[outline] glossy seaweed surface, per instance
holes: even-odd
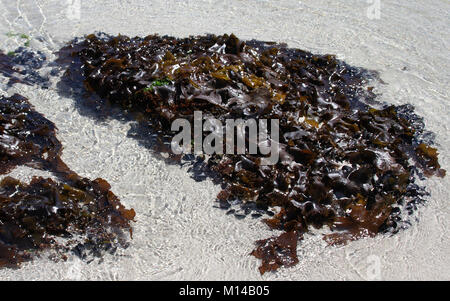
[[[436,175],[443,177],[446,172],[439,167],[436,149],[428,145],[421,118],[414,114],[410,105],[396,107],[382,104],[376,101],[371,87],[365,87],[367,80],[376,77],[375,73],[351,67],[331,55],[317,55],[281,44],[256,41],[242,41],[233,35],[209,35],[181,39],[165,36],[151,35],[144,38],[93,34],[83,39],[77,39],[60,51],[59,63],[72,63],[66,74],[71,80],[81,73],[86,89],[101,96],[100,104],[106,107],[112,104],[134,114],[136,119],[151,126],[160,140],[159,151],[169,151],[168,143],[175,133],[170,130],[171,122],[179,117],[193,121],[193,111],[202,111],[204,117],[215,117],[224,123],[225,119],[278,119],[280,123],[279,162],[272,166],[260,165],[261,155],[214,154],[210,157],[198,156],[194,169],[212,171],[223,187],[217,198],[220,206],[239,217],[251,213],[256,216],[266,213],[272,208],[281,208],[277,214],[263,220],[272,228],[285,231],[281,236],[259,241],[252,254],[262,260],[261,273],[296,264],[298,260],[296,252],[297,243],[310,228],[328,226],[333,232],[323,237],[331,244],[342,244],[349,241],[387,231],[394,232],[403,227],[402,216],[403,210],[411,214],[417,203],[423,200],[424,190],[414,183],[415,177]],[[240,213],[235,213],[234,204],[240,204]],[[171,155],[174,160],[183,160],[182,156]]]
[[[55,125],[34,109],[26,98],[16,94],[10,97],[0,96],[0,174],[5,174],[19,165],[27,165],[35,168],[54,172],[58,180],[46,179],[36,176],[28,185],[8,176],[0,182],[0,267],[16,267],[22,262],[30,259],[41,250],[52,248],[58,252],[61,258],[65,258],[64,253],[71,250],[83,258],[89,255],[100,256],[104,250],[114,251],[118,246],[127,246],[123,230],[131,231],[130,221],[134,219],[134,211],[125,209],[118,199],[110,190],[110,185],[103,179],[90,180],[80,177],[68,168],[60,159],[62,147],[55,134]]]
[[[18,165],[28,165],[42,169],[50,170],[57,167],[60,162],[59,157],[62,147],[55,134],[55,125],[41,114],[35,111],[25,97],[16,94],[10,97],[0,97],[0,163],[0,174],[5,174],[14,168]],[[62,166],[58,168],[66,168]]]
[[[19,47],[14,51],[6,54],[0,50],[0,73],[9,79],[8,84],[9,86],[18,83],[29,85],[38,85],[44,88],[48,88],[48,79],[41,76],[38,71],[43,65],[46,60],[46,56],[42,52],[33,50],[26,47]]]

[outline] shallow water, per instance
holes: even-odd
[[[250,255],[255,240],[266,238],[274,234],[256,218],[235,219],[214,207],[214,199],[219,190],[210,180],[195,182],[183,168],[166,164],[130,135],[134,125],[128,121],[108,120],[103,122],[95,121],[89,113],[76,107],[71,96],[63,97],[55,90],[59,77],[50,77],[50,89],[18,85],[8,89],[6,78],[0,76],[0,93],[10,95],[16,92],[28,97],[31,103],[59,128],[58,137],[65,147],[62,157],[69,167],[81,175],[91,178],[101,177],[107,180],[125,205],[137,211],[137,221],[131,246],[115,255],[106,255],[102,262],[85,263],[72,255],[67,262],[55,263],[43,256],[17,270],[0,269],[0,279],[115,279],[194,280],[380,279],[435,279],[450,280],[450,250],[449,229],[450,211],[446,203],[450,192],[449,177],[428,179],[426,184],[431,193],[427,204],[418,211],[417,219],[410,228],[391,237],[382,235],[353,242],[343,247],[328,247],[319,235],[307,237],[298,246],[300,264],[261,276],[258,271],[259,261]],[[15,1],[0,0],[0,48],[8,52],[25,43],[20,37],[7,37],[7,32],[24,33],[31,37],[30,47],[43,52],[51,62],[54,58],[53,53],[71,38],[96,31],[102,31],[113,34],[146,35],[151,33],[170,34],[178,37],[208,33],[234,33],[242,39],[273,40],[318,53],[333,53],[351,65],[379,71],[384,84],[378,84],[374,91],[381,94],[378,99],[395,104],[410,103],[416,105],[416,112],[425,118],[426,128],[435,132],[442,168],[450,170],[449,105],[450,61],[448,57],[450,14],[450,3],[446,1],[381,1],[380,19],[370,19],[367,13],[370,6],[366,1],[349,0],[337,1],[312,0],[308,1],[151,1],[81,1],[79,16],[76,1],[39,0]],[[27,168],[18,168],[11,174],[25,180],[32,174],[42,174]],[[50,68],[44,67],[40,74],[48,73]]]

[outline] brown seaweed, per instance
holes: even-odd
[[[15,93],[13,96],[9,97],[0,96],[0,174],[4,174],[16,167],[18,165],[29,165],[43,169],[52,169],[51,165],[55,166],[58,165],[62,146],[56,137],[55,131],[56,129],[55,125],[41,114],[35,111],[26,98]]]
[[[55,180],[35,177],[28,185],[10,177],[4,178],[0,183],[0,267],[17,267],[21,262],[32,259],[39,251],[51,248],[61,252],[71,250],[83,257],[89,255],[100,256],[103,250],[113,250],[119,246],[126,246],[126,241],[122,230],[132,231],[130,223],[135,217],[134,209],[126,210],[110,189],[110,185],[103,179],[90,180],[79,176],[68,168],[60,158],[62,146],[57,138],[55,125],[41,114],[35,111],[32,105],[22,96],[16,94],[10,97],[0,96],[0,174],[6,174],[18,165],[27,165],[35,168],[54,172],[59,179]],[[63,244],[58,238],[66,239]]]
[[[100,95],[99,104],[105,107],[112,104],[134,114],[141,123],[147,123],[156,133],[160,142],[158,151],[167,151],[171,136],[170,123],[177,118],[193,119],[193,111],[202,111],[204,116],[218,118],[222,123],[226,119],[278,119],[280,123],[280,161],[274,166],[260,166],[261,155],[213,155],[207,161],[199,155],[192,169],[201,170],[206,167],[217,175],[223,188],[218,197],[220,207],[228,209],[238,202],[245,209],[244,213],[255,211],[262,212],[276,206],[281,207],[281,212],[265,221],[270,227],[285,231],[280,237],[258,242],[257,248],[252,254],[262,259],[261,273],[275,269],[282,265],[292,265],[298,261],[294,250],[293,235],[300,237],[311,227],[329,226],[333,233],[324,237],[331,244],[341,244],[351,240],[389,230],[395,232],[402,227],[399,212],[403,205],[409,211],[425,193],[414,183],[416,174],[445,176],[437,161],[437,152],[421,138],[423,127],[418,116],[409,111],[410,106],[391,106],[377,102],[371,88],[365,88],[365,81],[375,77],[374,73],[349,66],[332,55],[317,55],[281,44],[256,41],[242,41],[233,35],[209,35],[181,39],[165,36],[151,35],[144,38],[121,36],[113,37],[102,34],[92,34],[81,40],[75,40],[60,52],[60,63],[69,61],[73,64],[66,74],[70,78],[81,71],[86,90]],[[176,160],[181,160],[181,156],[171,156]],[[71,58],[64,57],[68,53],[73,53]]]
[[[250,254],[262,260],[262,264],[259,268],[261,274],[270,271],[275,271],[281,266],[289,267],[297,264],[299,261],[297,257],[297,243],[299,239],[297,232],[293,231],[289,232],[286,232],[277,237],[273,237],[268,239],[262,240],[256,242],[257,248]]]
[[[16,267],[21,262],[31,258],[36,251],[53,248],[64,251],[72,249],[76,252],[88,248],[94,255],[102,250],[109,250],[121,245],[126,245],[126,240],[122,233],[121,229],[127,229],[131,232],[130,222],[134,217],[134,211],[125,209],[118,199],[110,190],[110,186],[105,180],[99,179],[92,181],[85,179],[76,179],[71,185],[47,179],[36,177],[27,185],[11,177],[7,177],[0,182],[0,266]],[[57,243],[56,237],[66,238],[67,242],[63,245]]]
[[[0,50],[0,74],[9,78],[9,82],[16,83],[22,83],[24,82],[17,77],[18,75],[17,71],[14,67],[15,65],[12,59],[12,55],[5,54],[4,52]]]
[[[26,47],[20,47],[13,51],[12,51],[7,54],[0,50],[0,74],[1,74],[9,79],[8,84],[10,86],[17,83],[32,85],[37,84],[44,88],[48,88],[48,79],[40,75],[38,71],[43,65],[46,60],[45,56],[42,52],[33,50]]]

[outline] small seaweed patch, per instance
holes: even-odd
[[[417,176],[445,176],[445,171],[439,167],[436,150],[427,141],[421,118],[413,113],[411,105],[394,106],[377,102],[371,88],[364,85],[369,79],[376,79],[376,73],[350,66],[331,55],[318,55],[271,42],[242,41],[233,35],[209,35],[179,39],[167,36],[150,35],[146,37],[109,36],[104,34],[91,34],[83,40],[77,39],[61,50],[59,61],[72,64],[66,75],[82,74],[86,89],[101,96],[100,105],[106,107],[111,103],[127,111],[136,113],[142,123],[147,123],[159,137],[160,144],[154,148],[160,151],[170,151],[170,141],[173,136],[170,125],[176,118],[184,118],[193,123],[193,111],[202,111],[205,116],[216,118],[224,124],[226,119],[277,119],[280,123],[279,163],[271,166],[261,165],[261,155],[239,154],[215,154],[208,158],[198,155],[192,168],[215,177],[224,188],[216,198],[220,206],[237,217],[259,216],[275,207],[280,207],[281,211],[263,221],[272,228],[285,231],[281,236],[258,241],[252,254],[262,260],[261,273],[275,270],[281,266],[292,266],[299,261],[296,254],[297,242],[312,228],[329,227],[333,232],[323,237],[330,244],[335,245],[387,231],[395,232],[405,226],[402,212],[412,213],[418,203],[422,202],[426,192],[414,182]],[[187,157],[172,154],[171,159],[180,161]],[[239,203],[243,211],[237,213],[233,206]]]
[[[68,168],[60,158],[62,146],[57,138],[55,125],[35,110],[26,98],[16,94],[10,97],[0,96],[0,174],[5,174],[21,164],[35,168],[54,172],[58,180],[46,179],[36,176],[28,185],[8,176],[0,182],[0,267],[16,267],[22,262],[31,259],[42,250],[51,249],[57,250],[63,259],[67,257],[64,252],[72,251],[83,257],[92,256],[101,256],[104,250],[112,252],[119,246],[126,247],[127,243],[123,230],[131,231],[130,223],[134,218],[135,214],[133,209],[127,211],[110,189],[110,185],[103,179],[90,180],[79,176]]]
[[[62,145],[56,137],[56,129],[55,125],[41,114],[35,111],[26,98],[18,94],[8,97],[0,96],[0,154],[0,174],[6,174],[20,164],[47,170],[63,169],[62,163],[59,158],[62,149]]]
[[[91,255],[100,257],[104,251],[113,252],[118,246],[127,247],[127,240],[121,231],[126,228],[131,232],[130,222],[134,217],[134,211],[125,209],[118,199],[110,190],[110,186],[105,180],[99,179],[92,181],[85,178],[71,181],[57,182],[51,179],[35,177],[28,185],[10,177],[6,177],[0,183],[0,246],[0,267],[17,267],[21,262],[29,260],[40,251],[47,249],[53,249],[62,254],[61,258],[66,259],[64,254],[72,250],[84,259]],[[62,238],[64,243],[58,242],[57,238]]]
[[[43,52],[37,51],[21,46],[14,51],[10,51],[6,54],[0,50],[0,73],[8,78],[8,86],[19,83],[29,85],[34,85],[36,84],[44,88],[48,88],[48,79],[39,74],[39,69],[41,69],[47,59]]]

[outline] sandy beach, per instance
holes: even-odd
[[[69,256],[67,261],[53,262],[45,256],[24,264],[20,269],[0,269],[0,280],[450,280],[450,210],[447,202],[450,194],[450,178],[430,178],[424,182],[430,194],[427,204],[418,210],[410,228],[392,236],[385,235],[359,240],[342,247],[329,247],[318,232],[310,233],[298,246],[299,265],[262,275],[258,272],[259,260],[250,255],[255,241],[277,234],[259,221],[249,216],[240,220],[227,215],[213,203],[220,188],[209,180],[196,183],[182,167],[168,164],[158,158],[135,137],[133,122],[114,119],[99,121],[77,107],[72,96],[62,97],[56,87],[61,75],[50,76],[51,66],[44,66],[40,73],[50,78],[50,88],[18,84],[8,88],[6,78],[0,75],[0,92],[3,96],[19,93],[27,97],[34,106],[59,128],[57,135],[64,147],[62,158],[72,170],[85,177],[106,179],[125,206],[134,208],[137,215],[131,247],[87,264],[75,256]],[[29,36],[29,47],[45,53],[48,64],[55,59],[55,52],[70,40],[96,31],[133,36],[143,36],[154,33],[183,37],[191,35],[233,33],[243,40],[254,39],[287,43],[289,47],[301,48],[319,54],[335,54],[350,65],[378,71],[383,82],[376,85],[374,90],[379,100],[396,105],[409,103],[415,106],[417,114],[424,117],[427,130],[435,132],[441,167],[450,171],[450,139],[449,135],[450,97],[450,58],[450,2],[445,0],[421,1],[381,0],[379,10],[375,1],[333,0],[274,1],[270,0],[222,1],[211,0],[149,1],[142,0],[124,1],[0,0],[0,47],[4,52],[13,51],[24,43],[22,38],[7,36],[8,32],[23,33]],[[20,166],[9,175],[28,181],[32,175],[52,175]]]

